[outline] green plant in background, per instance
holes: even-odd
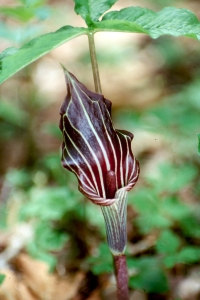
[[[8,39],[14,42],[17,46],[21,46],[21,45],[37,35],[41,32],[42,28],[42,24],[38,24],[38,21],[40,23],[49,17],[51,13],[50,8],[45,4],[47,0],[17,0],[18,4],[14,7],[10,6],[1,6],[0,9],[1,16],[5,18],[12,18],[12,19],[20,22],[24,26],[18,25],[14,30],[13,26],[6,25],[2,20],[0,23],[0,37]],[[37,24],[34,24],[36,20]]]
[[[2,284],[5,278],[5,275],[4,274],[0,274],[0,286]]]
[[[197,135],[198,139],[198,152],[200,155],[200,134]]]
[[[199,227],[198,212],[189,205],[182,203],[180,191],[186,187],[191,188],[198,175],[193,160],[186,167],[183,160],[189,157],[189,151],[195,148],[191,134],[191,130],[198,132],[196,128],[198,121],[198,82],[193,82],[180,93],[164,100],[164,106],[158,105],[148,110],[141,116],[137,116],[138,122],[137,126],[141,128],[151,120],[151,130],[168,128],[166,136],[166,147],[170,147],[173,140],[178,146],[177,156],[182,157],[176,166],[166,163],[160,164],[160,169],[156,170],[154,176],[144,177],[142,190],[136,188],[134,196],[130,198],[130,203],[135,209],[138,214],[134,222],[140,235],[144,236],[151,231],[158,238],[152,250],[152,255],[133,258],[127,248],[129,270],[133,270],[129,284],[131,288],[142,289],[150,293],[165,293],[169,288],[166,275],[164,270],[175,266],[179,263],[196,263],[199,259],[199,251],[197,247],[188,244],[188,238],[192,239],[199,238]],[[1,55],[0,83],[2,82],[29,64],[65,42],[80,35],[85,34],[89,37],[92,62],[93,67],[96,91],[101,92],[97,65],[94,59],[95,55],[94,42],[91,38],[94,33],[101,31],[115,31],[143,33],[155,38],[165,34],[188,36],[196,39],[200,39],[200,23],[194,14],[187,10],[168,7],[157,13],[150,10],[138,7],[131,7],[105,13],[116,1],[81,1],[75,0],[75,12],[81,15],[86,22],[88,28],[77,28],[69,26],[62,27],[58,31],[41,36],[29,42],[19,49],[15,48],[6,49]],[[29,202],[25,203],[21,213],[21,220],[35,219],[35,241],[27,247],[32,255],[47,261],[53,269],[57,261],[52,256],[46,254],[52,251],[59,251],[71,238],[70,233],[63,230],[66,226],[65,214],[72,212],[77,215],[77,207],[82,201],[80,195],[74,191],[75,183],[70,176],[67,182],[67,188],[64,176],[59,165],[59,159],[57,155],[45,158],[37,167],[44,171],[48,170],[49,178],[44,179],[44,186],[40,185],[37,178],[44,178],[44,173],[33,172],[30,176]],[[87,261],[96,275],[111,270],[111,263],[105,264],[109,259],[106,246],[102,244],[100,248],[98,257],[91,258]],[[9,10],[4,9],[5,14],[18,14],[20,20],[25,21],[37,14],[38,1],[31,1],[32,8],[28,11],[25,7]],[[53,178],[62,188],[50,187],[45,188],[46,181]],[[9,113],[1,113],[7,126],[10,117]],[[176,225],[179,224],[182,236],[176,232]],[[4,112],[10,108],[3,104]],[[22,188],[15,182],[14,186],[18,189]],[[83,214],[79,213],[78,219],[83,219]],[[135,118],[129,113],[130,122]],[[194,193],[199,194],[198,186]],[[188,115],[192,116],[188,123]],[[102,256],[102,264],[99,262]]]

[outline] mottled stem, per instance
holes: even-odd
[[[129,300],[128,280],[128,273],[126,263],[126,256],[124,255],[114,255],[113,257],[115,269],[115,273],[117,284],[117,294],[118,300]]]
[[[88,35],[89,46],[91,62],[92,66],[93,75],[94,79],[95,91],[100,94],[102,94],[101,88],[100,79],[99,73],[97,60],[95,48],[94,38],[94,34],[93,32],[89,32]]]

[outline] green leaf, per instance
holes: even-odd
[[[180,246],[180,240],[177,235],[176,235],[170,230],[165,230],[164,232],[163,230],[159,237],[157,241],[156,248],[159,253],[170,254],[172,254],[176,252]]]
[[[23,128],[27,123],[28,117],[26,113],[15,106],[7,101],[1,100],[0,105],[0,116],[1,120],[3,120],[12,124],[16,126],[21,127]],[[19,121],[20,119],[20,123]]]
[[[27,249],[30,255],[34,257],[33,258],[40,260],[41,260],[47,263],[49,267],[49,270],[50,272],[53,271],[56,266],[57,262],[57,261],[56,257],[44,251],[39,248],[38,247],[34,242],[32,242],[27,245]]]
[[[28,22],[31,19],[35,17],[35,9],[27,7],[19,6],[15,6],[17,7],[0,7],[0,12],[1,14],[9,17],[13,17],[20,21],[24,22]]]
[[[2,284],[6,276],[4,274],[0,274],[0,286]]]
[[[169,218],[179,222],[186,219],[187,217],[191,218],[191,208],[185,204],[179,201],[176,197],[170,197],[172,196],[165,198],[163,202],[161,204],[161,211],[163,215],[167,215]]]
[[[95,275],[98,275],[104,273],[112,273],[113,271],[113,267],[111,255],[107,244],[103,243],[99,245],[98,246],[98,251],[95,256],[89,257],[87,259],[87,263],[89,264],[92,271]]]
[[[191,212],[191,213],[187,215],[183,218],[179,220],[179,225],[183,232],[186,237],[191,237],[200,238],[200,228],[199,215],[199,211],[198,207],[195,207],[195,214]]]
[[[117,0],[100,0],[102,1],[96,0],[74,0],[75,4],[75,10],[77,14],[82,16],[88,26],[90,26],[93,22],[91,21],[93,21],[97,22],[102,14],[110,8]]]
[[[198,152],[200,155],[200,134],[197,134],[198,140]]]
[[[57,47],[71,39],[81,35],[87,33],[87,28],[77,28],[69,26],[64,26],[55,32],[49,33],[41,36],[32,40],[19,49],[12,48],[12,52],[8,47],[4,52],[0,54],[0,83],[1,83],[10,77],[23,68],[44,55],[53,49]]]
[[[62,218],[66,211],[71,209],[79,203],[79,201],[76,197],[72,198],[73,196],[66,187],[60,187],[56,188],[42,188],[44,189],[37,188],[33,188],[29,196],[29,201],[25,204],[23,206],[21,210],[21,218],[30,218],[35,217],[39,218],[43,221],[52,220],[58,220]]]
[[[38,222],[35,232],[35,240],[39,248],[45,251],[56,251],[61,250],[68,239],[68,237],[65,233],[57,231],[52,228],[48,222],[40,222],[39,224]]]
[[[25,23],[28,22],[32,19],[38,18],[39,20],[46,19],[50,14],[50,9],[46,6],[44,6],[44,1],[33,0],[23,1],[24,0],[20,1],[22,5],[10,6],[1,6],[0,8],[0,12],[1,14],[7,16],[5,17],[13,18]]]
[[[12,26],[9,26],[5,24],[2,22],[0,22],[0,38],[4,38],[4,39],[12,41],[15,45],[20,45],[20,46],[27,42],[29,40],[33,38],[38,36],[41,31],[42,26],[41,26],[37,23],[38,24],[33,24],[30,26],[21,26],[13,28]],[[10,51],[10,54],[14,54],[11,52],[17,52],[17,49],[15,48],[9,48]],[[9,53],[6,53],[7,56]]]
[[[4,204],[2,205],[1,203],[0,210],[0,231],[1,229],[5,230],[7,226],[7,219],[8,211],[6,205]]]
[[[176,265],[177,263],[177,253],[173,253],[173,254],[165,256],[164,258],[163,256],[163,263],[165,267],[170,269]]]
[[[0,12],[1,14],[7,16],[5,17],[13,18],[25,23],[29,22],[31,19],[35,19],[38,18],[39,20],[43,20],[50,16],[50,10],[49,8],[44,6],[42,7],[21,6],[11,7],[1,6],[3,7],[0,7]]]
[[[106,232],[104,219],[103,214],[102,215],[99,211],[99,207],[88,201],[86,208],[85,206],[86,214],[86,219],[88,219],[91,225],[97,228],[101,235],[101,236],[105,237],[106,236]]]
[[[147,234],[151,231],[155,229],[163,229],[168,228],[172,225],[172,221],[168,218],[162,215],[158,215],[160,214],[157,212],[154,213],[156,214],[144,214],[140,216],[136,219],[136,223],[138,227],[140,232],[143,234]]]
[[[193,246],[187,246],[177,252],[172,254],[165,257],[164,256],[163,262],[166,268],[171,268],[177,264],[191,264],[198,263],[200,258],[200,251],[199,247]]]
[[[30,7],[31,6],[38,6],[43,5],[48,1],[46,0],[20,0],[18,1],[22,3],[22,4]]]
[[[156,213],[154,212],[157,212],[159,208],[159,203],[156,198],[156,196],[153,191],[153,189],[150,194],[148,189],[140,189],[142,190],[137,190],[133,196],[132,193],[129,197],[129,201],[133,204],[136,210],[141,214],[150,214],[152,215]]]
[[[194,263],[199,261],[200,257],[200,251],[199,247],[192,246],[188,246],[184,248],[178,253],[177,258],[178,262],[185,263]]]
[[[9,185],[10,185],[16,188],[15,189],[19,190],[27,188],[29,188],[32,183],[32,180],[30,172],[26,169],[16,169],[12,168],[14,169],[10,169],[5,176],[5,178]]]
[[[136,219],[136,223],[139,228],[140,232],[144,233],[145,234],[149,233],[150,230],[170,227],[172,222],[166,215],[162,214],[161,209],[161,203],[159,200],[158,196],[156,196],[152,190],[150,192],[147,188],[136,192],[132,198],[130,194],[130,201],[133,205],[135,210],[139,213],[139,215]]]
[[[136,274],[130,278],[129,285],[132,288],[136,289],[145,290],[145,292],[154,293],[162,293],[167,291],[168,289],[168,284],[166,276],[163,271],[161,267],[160,262],[156,257],[141,257],[143,258],[130,259],[126,260],[129,268],[134,270]]]
[[[176,36],[186,36],[198,39],[200,39],[200,23],[195,15],[191,11],[184,9],[180,9],[172,7],[167,7],[159,12],[155,12],[151,10],[145,8],[137,7],[129,7],[123,9],[119,11],[115,11],[109,12],[103,16],[102,22],[94,23],[97,30],[109,30],[120,31],[148,33],[151,37],[156,38],[162,35],[168,34]]]
[[[157,192],[157,194],[164,192],[162,191],[166,191],[169,193],[173,193],[178,191],[188,185],[191,184],[192,180],[194,180],[198,173],[198,169],[194,166],[190,164],[181,165],[177,167],[172,165],[173,164],[166,163],[165,164],[161,164],[159,167],[159,172],[150,177],[147,177],[147,181],[153,186],[154,186]]]

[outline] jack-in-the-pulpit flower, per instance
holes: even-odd
[[[132,154],[131,143],[133,136],[131,133],[123,130],[114,130],[111,118],[111,102],[103,97],[103,95],[89,91],[84,85],[77,80],[75,76],[68,72],[64,68],[67,87],[67,95],[61,108],[60,128],[63,134],[62,155],[62,163],[64,167],[71,171],[77,176],[79,185],[79,190],[89,199],[96,204],[100,205],[105,219],[108,244],[111,250],[114,255],[123,254],[125,249],[127,236],[126,230],[127,193],[135,184],[139,175],[139,164]]]
[[[60,112],[61,116],[60,123],[60,128],[63,134],[62,155],[62,163],[65,168],[71,171],[77,176],[79,185],[79,190],[89,199],[96,204],[103,206],[107,206],[113,204],[118,198],[116,192],[123,188],[125,191],[129,191],[135,184],[138,178],[139,172],[139,165],[132,153],[131,146],[131,142],[133,135],[129,132],[122,130],[117,130],[113,128],[111,117],[111,102],[103,97],[103,95],[92,92],[86,88],[83,84],[78,81],[74,75],[65,70],[65,74],[67,87],[67,95],[61,108]]]

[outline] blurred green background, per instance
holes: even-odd
[[[129,285],[132,299],[142,300],[153,299],[200,299],[200,207],[199,203],[200,191],[199,175],[200,165],[197,135],[200,131],[200,46],[199,41],[187,38],[178,38],[166,36],[153,40],[146,35],[122,33],[98,33],[95,37],[103,94],[113,102],[113,120],[115,128],[127,130],[134,133],[133,152],[140,162],[141,174],[138,183],[129,194],[128,215],[128,236],[127,255],[130,278]],[[66,94],[66,88],[61,63],[90,89],[94,91],[93,81],[86,36],[81,36],[52,51],[2,84],[0,90],[0,236],[16,231],[13,229],[22,224],[30,226],[32,232],[24,244],[17,253],[24,252],[30,256],[44,261],[48,264],[50,271],[62,278],[79,271],[85,274],[84,284],[77,291],[76,297],[68,299],[115,299],[114,290],[108,287],[113,285],[112,258],[106,244],[104,221],[99,208],[88,201],[77,191],[77,181],[74,175],[63,169],[60,162],[60,148],[62,137],[58,127],[60,107]],[[73,1],[18,0],[14,1],[0,1],[0,52],[9,47],[19,47],[32,38],[44,33],[55,30],[64,25],[85,26],[83,20],[73,12]],[[152,0],[126,1],[119,0],[112,9],[120,9],[127,6],[137,5],[158,11],[167,6],[188,8],[200,18],[200,6],[199,1]],[[9,237],[5,243],[0,237],[0,257],[9,245]],[[14,271],[23,274],[14,263]],[[13,268],[12,260],[8,259],[8,267]],[[37,295],[36,299],[44,299]]]

